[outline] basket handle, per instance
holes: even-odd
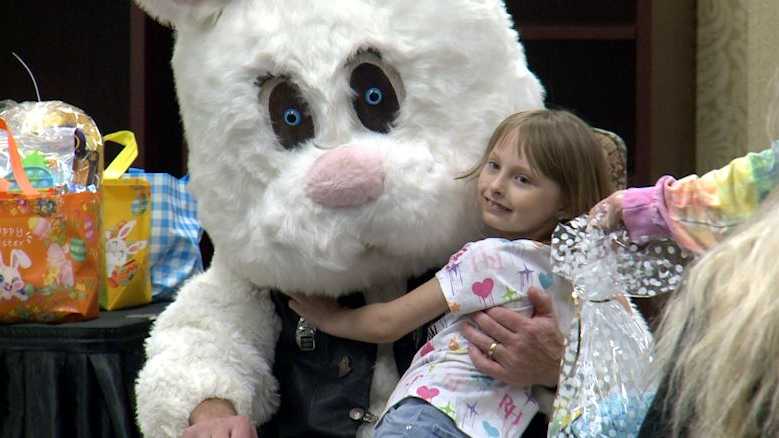
[[[108,180],[115,180],[120,178],[129,168],[138,155],[138,149],[136,139],[132,131],[118,131],[107,135],[103,137],[103,142],[111,141],[125,146],[104,171],[103,175],[103,179]]]

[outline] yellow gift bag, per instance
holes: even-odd
[[[125,147],[109,166],[105,169],[101,188],[103,205],[102,216],[105,254],[104,287],[100,295],[100,306],[108,311],[145,304],[151,302],[150,255],[149,243],[151,226],[150,184],[143,178],[121,178],[137,155],[137,147],[134,135],[128,131],[122,131],[104,136],[104,141],[112,141]]]

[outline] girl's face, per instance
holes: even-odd
[[[540,241],[547,241],[558,222],[558,218],[563,209],[560,189],[558,184],[531,167],[523,154],[519,155],[515,149],[516,132],[507,135],[497,143],[479,174],[478,187],[479,204],[482,211],[482,217],[485,224],[496,231],[501,237],[512,239],[521,238]]]

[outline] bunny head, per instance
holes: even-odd
[[[107,231],[105,233],[106,269],[109,276],[115,268],[124,265],[129,259],[131,255],[136,253],[146,247],[146,241],[138,241],[128,245],[127,238],[137,222],[135,220],[131,220],[122,224],[117,232]]]
[[[527,68],[524,52],[501,0],[332,0],[136,0],[152,15],[176,29],[176,42],[172,65],[189,148],[191,187],[199,202],[199,215],[217,250],[230,260],[230,268],[257,285],[333,294],[404,278],[440,264],[466,241],[479,237],[480,226],[472,181],[455,179],[477,163],[495,126],[509,113],[543,106],[543,89]]]
[[[32,265],[29,257],[24,251],[17,249],[12,249],[10,256],[10,265],[6,265],[3,259],[2,253],[0,253],[0,291],[5,297],[9,294],[15,294],[19,291],[24,288],[25,284],[19,272],[19,268],[28,268]]]

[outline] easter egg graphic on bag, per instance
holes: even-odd
[[[140,216],[148,210],[149,204],[149,199],[145,194],[139,193],[137,197],[132,201],[131,206],[131,211],[134,216]]]
[[[72,239],[70,243],[70,254],[74,261],[81,262],[85,261],[86,255],[86,246],[84,241],[80,239]]]
[[[88,217],[84,219],[84,231],[86,239],[90,240],[94,237],[95,233],[95,227],[94,222]]]
[[[49,234],[51,230],[51,224],[47,219],[39,217],[32,217],[28,219],[28,224],[29,228],[33,235],[39,238],[42,238]]]

